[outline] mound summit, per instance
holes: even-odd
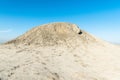
[[[72,41],[72,44],[75,40],[76,42],[76,38],[80,38],[80,41],[85,43],[86,42],[92,41],[94,42],[95,40],[96,39],[84,31],[80,29],[79,28],[77,25],[68,23],[49,23],[51,24],[47,24],[39,26],[38,26],[32,29],[24,34],[20,36],[14,40],[7,42],[8,44],[10,43],[19,44],[32,45],[30,44],[39,45],[45,45],[43,46],[52,45],[63,44],[68,43],[66,44],[71,44]]]

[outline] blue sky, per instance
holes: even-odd
[[[80,26],[80,28],[102,39],[108,41],[116,43],[120,43],[120,0],[0,0],[0,41],[2,42],[10,40],[24,33],[35,26],[37,26],[43,24],[54,22],[67,22],[74,23]]]

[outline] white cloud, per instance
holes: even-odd
[[[0,33],[8,33],[12,31],[11,29],[6,29],[8,30],[0,30]]]

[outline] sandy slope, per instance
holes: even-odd
[[[113,45],[98,39],[81,30],[78,29],[75,25],[71,27],[72,24],[69,24],[69,27],[67,23],[55,23],[53,24],[46,24],[50,26],[49,27],[45,27],[49,30],[43,29],[40,33],[41,28],[37,27],[33,30],[29,31],[23,35],[14,40],[9,42],[5,45],[1,45],[0,48],[0,79],[3,80],[120,80],[120,47],[118,46]],[[53,37],[45,35],[48,30],[50,35],[50,33],[55,36]],[[60,35],[61,38],[62,36],[61,40],[56,41]],[[39,37],[38,35],[43,36],[43,34],[48,37]],[[37,36],[31,36],[33,33],[37,35]],[[50,30],[47,28],[51,28],[49,29],[52,30],[52,34]],[[82,34],[79,34],[80,31],[82,31]],[[30,39],[31,38],[34,40],[30,41]],[[39,39],[40,40],[42,41],[40,43]],[[62,25],[62,29],[61,31],[61,27]],[[57,29],[53,29],[53,27],[55,28]],[[48,40],[49,39],[53,39],[52,40]],[[44,40],[48,41],[44,42]],[[68,28],[65,27],[68,26]],[[36,32],[38,32],[38,33],[34,33]],[[53,40],[54,37],[55,40]],[[59,27],[54,27],[57,26]],[[39,28],[40,30],[37,29]]]

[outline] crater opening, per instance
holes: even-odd
[[[81,35],[83,32],[81,31],[77,34]]]

